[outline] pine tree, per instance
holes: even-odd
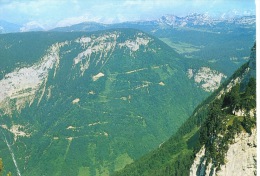
[[[230,101],[232,110],[238,110],[240,107],[240,101],[241,103],[240,96],[240,84],[238,84],[234,86],[231,91],[230,96]]]

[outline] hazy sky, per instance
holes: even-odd
[[[104,23],[111,23],[128,21],[157,19],[166,14],[173,14],[183,16],[193,12],[202,13],[207,13],[211,15],[217,15],[225,13],[229,15],[232,14],[255,14],[255,0],[0,0],[0,20],[3,20],[19,24],[23,24],[28,27],[39,25],[46,29],[60,26],[64,26],[78,23],[86,21],[94,21]]]

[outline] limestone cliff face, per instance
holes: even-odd
[[[225,161],[225,165],[221,166],[220,170],[216,171],[216,168],[210,163],[206,164],[205,148],[204,145],[198,153],[197,153],[193,163],[190,169],[190,175],[193,176],[216,176],[214,175],[221,176],[252,176],[257,174],[257,133],[255,128],[250,136],[248,133],[243,132],[239,134],[235,137],[234,143],[230,144],[226,156]]]
[[[240,133],[235,139],[235,140],[234,144],[230,145],[229,149],[226,156],[226,164],[221,167],[220,171],[217,172],[216,175],[221,176],[229,176],[233,175],[240,176],[251,176],[256,175],[257,167],[256,169],[257,161],[257,135],[256,130],[253,130],[252,134],[250,135],[247,133]]]
[[[200,176],[205,175],[206,165],[205,147],[206,146],[203,146],[198,153],[197,153],[193,163],[190,169],[190,176],[195,176],[199,175]]]

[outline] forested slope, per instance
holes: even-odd
[[[205,149],[205,160],[206,166],[210,163],[210,171],[213,172],[220,170],[221,166],[225,164],[225,157],[229,147],[237,134],[243,131],[251,134],[253,128],[256,128],[256,116],[255,112],[256,108],[256,82],[255,78],[256,62],[256,49],[255,44],[251,51],[250,61],[245,64],[240,68],[216,91],[196,108],[191,116],[170,139],[163,143],[159,148],[144,156],[142,158],[127,166],[122,170],[114,174],[117,175],[167,175],[186,176],[190,174],[190,169],[194,161],[196,155],[201,149],[203,146]],[[205,169],[203,172],[198,171],[194,173],[205,175]],[[200,170],[200,168],[196,168],[196,170]]]

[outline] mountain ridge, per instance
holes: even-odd
[[[110,24],[106,24],[95,22],[85,22],[69,26],[55,28],[50,30],[53,31],[65,31],[69,32],[74,31],[82,31],[91,30],[89,31],[98,30],[102,30],[112,28],[119,28],[117,27],[124,28],[124,27],[131,28],[136,28],[137,23],[138,25],[142,24],[145,29],[146,24],[148,26],[153,26],[153,28],[175,28],[179,27],[183,28],[188,27],[186,28],[193,27],[199,27],[206,26],[204,27],[211,26],[209,27],[216,26],[225,24],[230,24],[241,25],[241,27],[245,27],[250,25],[254,25],[256,16],[255,15],[227,18],[217,18],[211,17],[206,14],[202,14],[194,13],[183,17],[181,17],[174,15],[165,15],[156,20],[146,21],[133,21],[118,23]],[[212,30],[216,32],[216,29]]]
[[[236,139],[236,133],[245,137],[240,140],[247,140],[246,136],[254,135],[249,141],[249,147],[251,152],[250,156],[256,156],[255,135],[256,121],[255,108],[256,99],[255,98],[255,80],[256,56],[255,58],[256,49],[255,45],[253,46],[250,61],[245,64],[241,67],[212,94],[194,110],[192,115],[179,129],[171,138],[163,143],[156,149],[133,163],[128,165],[122,170],[114,174],[117,175],[202,175],[210,175],[223,172],[226,173],[237,173],[231,168],[225,168],[225,153],[228,152],[230,157],[229,144],[231,147],[232,153],[234,147],[231,140],[239,141],[238,136]],[[241,164],[247,168],[242,172],[256,174],[256,158],[249,159],[248,168],[245,160]],[[245,112],[253,111],[251,118],[247,115],[242,115],[242,117],[238,117],[235,112],[239,109]],[[243,156],[247,156],[246,150],[246,146],[242,149],[237,149]],[[246,92],[240,93],[239,87]],[[232,161],[229,156],[232,165],[237,164]],[[234,99],[228,99],[232,96]],[[244,102],[251,102],[246,104]]]
[[[131,22],[127,22],[115,24],[102,24],[94,25],[97,23],[84,23],[77,25],[73,25],[69,27],[59,28],[56,31],[80,31],[103,30],[111,28],[130,28],[142,30],[158,38],[171,47],[181,55],[192,60],[197,60],[198,63],[203,63],[202,67],[209,67],[227,76],[229,76],[240,66],[247,61],[251,46],[252,46],[255,39],[255,16],[244,17],[225,19],[215,19],[210,18],[206,15],[196,14],[196,13],[189,16],[181,17],[177,17],[173,15],[166,15],[157,20],[151,21]],[[201,70],[198,67],[192,69]]]
[[[110,29],[115,27],[116,26],[124,27],[127,23],[127,26],[131,25],[140,24],[155,25],[163,27],[183,27],[188,26],[186,27],[199,26],[215,26],[221,23],[227,23],[231,24],[231,23],[243,26],[253,25],[255,22],[255,15],[240,15],[223,17],[223,15],[219,17],[213,17],[206,13],[192,13],[185,16],[179,16],[171,14],[164,15],[158,19],[153,20],[131,21],[124,22],[118,23],[108,24],[97,22],[84,22],[67,26],[61,27],[57,27],[52,29],[46,30],[48,31],[65,31],[70,32],[75,31],[84,31],[88,30],[89,32],[93,31]],[[34,31],[47,31],[40,26],[34,22],[30,22],[24,25],[20,25],[2,20],[0,22],[0,33],[26,32]]]
[[[4,99],[1,99],[1,124],[2,138],[0,154],[5,161],[5,166],[14,174],[16,169],[10,156],[13,151],[14,157],[22,175],[46,174],[55,175],[61,175],[61,170],[71,175],[86,173],[92,175],[111,173],[115,170],[119,170],[146,152],[159,145],[173,131],[179,126],[199,100],[191,98],[197,94],[201,99],[208,94],[189,80],[186,74],[187,60],[178,54],[170,47],[158,39],[139,30],[128,29],[112,30],[87,33],[83,32],[77,33],[59,33],[41,32],[1,35],[3,44],[1,50],[6,51],[5,46],[21,41],[21,45],[11,45],[8,52],[12,53],[12,49],[19,49],[17,53],[22,52],[24,47],[35,46],[33,57],[29,52],[20,58],[20,62],[29,58],[28,62],[17,66],[4,59],[2,67],[5,71],[0,83]],[[23,45],[33,37],[39,39],[31,41],[30,45]],[[12,152],[7,148],[8,143],[12,143]],[[17,63],[15,55],[11,55],[10,59]],[[171,118],[179,113],[178,120]],[[173,126],[167,124],[171,121],[175,121]],[[146,141],[146,146],[141,145],[141,141]],[[172,108],[170,104],[177,104]],[[73,160],[76,156],[78,161]]]

